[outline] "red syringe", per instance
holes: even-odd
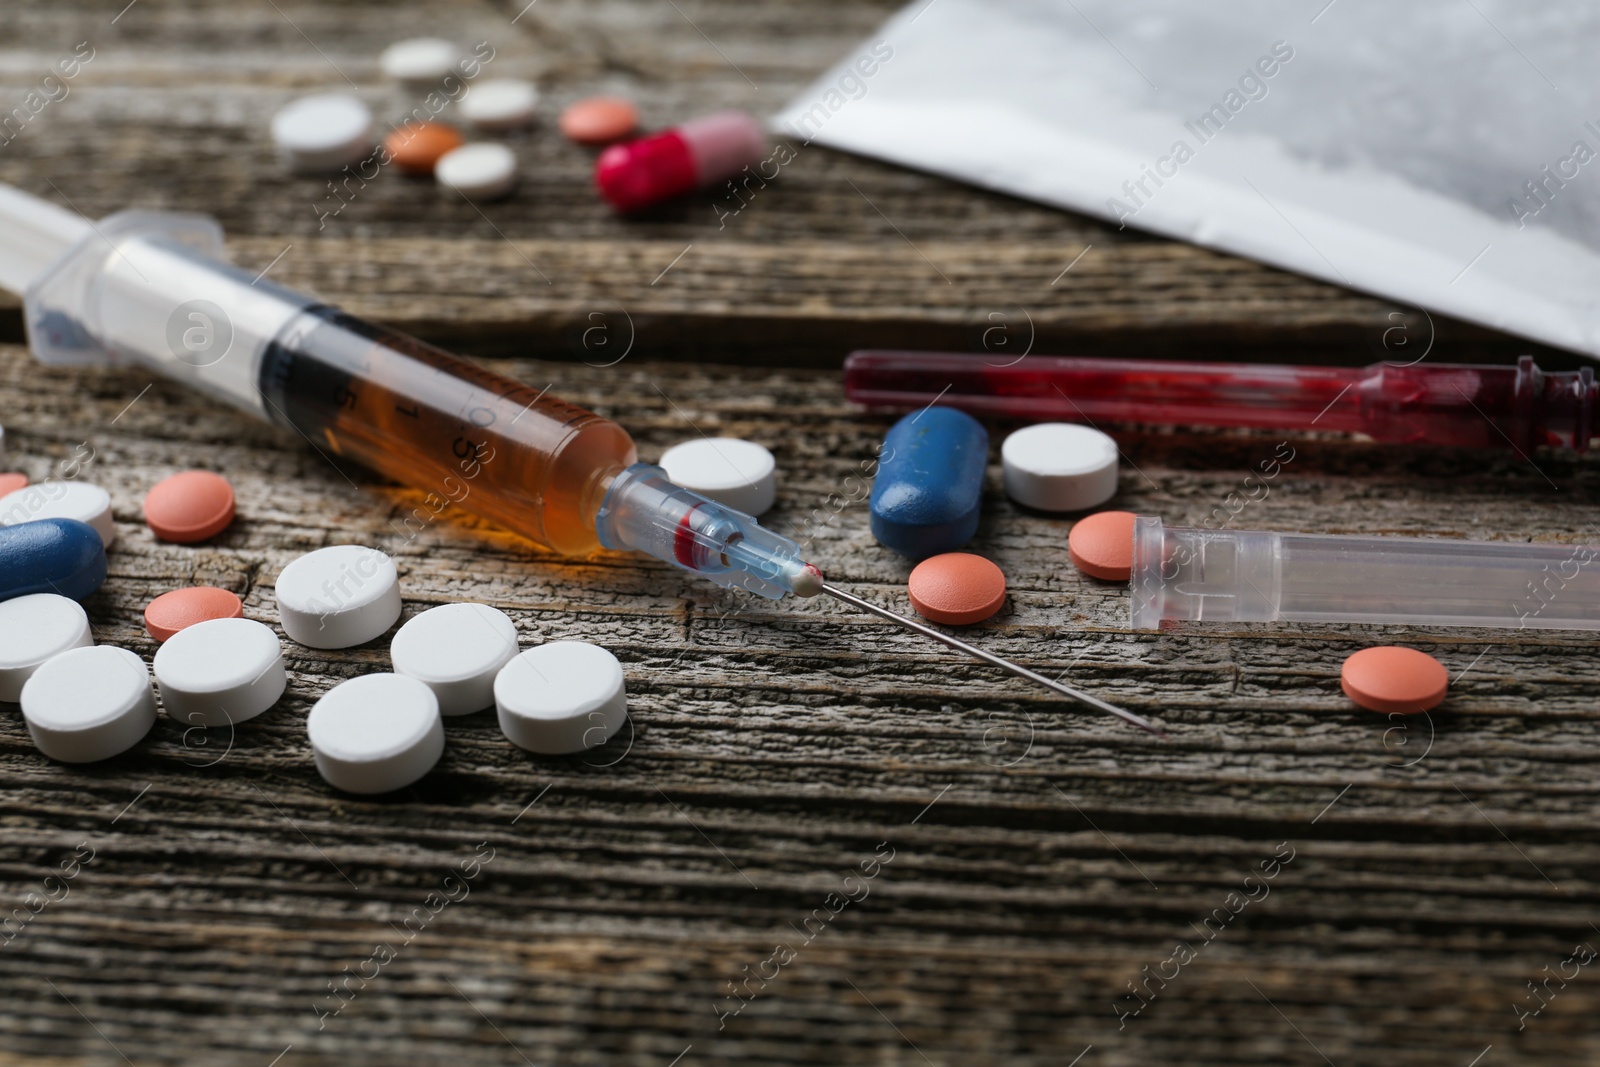
[[[1542,444],[1586,451],[1593,433],[1597,387],[1593,368],[1564,372],[1542,372],[1527,355],[1514,366],[1380,363],[1359,368],[1029,356],[1006,366],[972,354],[868,350],[851,353],[845,364],[845,395],[863,405],[916,409],[936,402],[978,415],[1039,421],[1118,422],[1362,433],[1380,442],[1511,448],[1526,452]]]

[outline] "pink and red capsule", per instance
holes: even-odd
[[[746,113],[730,110],[703,116],[656,134],[607,148],[597,159],[595,179],[602,196],[621,212],[636,211],[729,178],[762,159],[767,149],[766,138],[757,120]]]

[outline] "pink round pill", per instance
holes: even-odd
[[[145,628],[156,640],[164,642],[185,628],[210,619],[242,618],[242,602],[236,594],[218,587],[200,586],[175,590],[158,596],[147,605],[144,614]]]
[[[144,502],[145,521],[160,540],[178,543],[194,543],[213,537],[227,527],[235,516],[235,498],[230,482],[211,471],[191,470],[174,475],[160,482],[149,491]]]
[[[0,497],[28,486],[29,482],[27,475],[19,472],[0,472]]]
[[[1005,600],[1006,581],[1003,572],[990,560],[972,553],[952,552],[933,556],[918,564],[909,577],[908,591],[911,602],[917,612],[930,620],[948,625],[971,625],[989,618],[999,611]]]
[[[559,120],[560,129],[571,141],[586,145],[604,145],[620,140],[632,134],[638,126],[638,110],[632,103],[624,99],[607,97],[591,97],[574,102],[563,111]]]
[[[1102,511],[1080,520],[1073,525],[1068,536],[1069,557],[1081,572],[1105,581],[1128,581],[1131,576],[1135,514],[1124,511]]]
[[[1413,714],[1429,710],[1443,701],[1447,693],[1449,681],[1448,672],[1437,659],[1420,651],[1400,646],[1376,646],[1358,651],[1345,660],[1341,669],[1341,688],[1350,699],[1362,708],[1386,714]]]

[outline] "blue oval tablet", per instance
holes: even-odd
[[[919,559],[959,548],[975,535],[979,519],[981,494],[988,455],[988,434],[981,424],[965,413],[948,407],[931,407],[897,421],[886,436],[870,499],[870,524],[873,535],[882,544],[912,558]]]
[[[100,588],[107,574],[107,559],[103,542],[92,526],[71,519],[48,518],[0,528],[0,601],[37,593],[56,593],[74,600],[83,600]]]

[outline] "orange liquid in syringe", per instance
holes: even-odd
[[[349,460],[472,511],[566,555],[586,554],[600,548],[593,522],[613,475],[636,460],[636,450],[625,430],[609,420],[400,333],[386,331],[327,307],[310,308],[285,328],[266,351],[259,384],[271,419],[295,428],[334,460]]]

